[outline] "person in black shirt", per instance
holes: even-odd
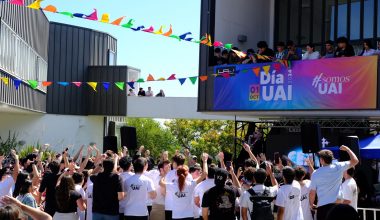
[[[44,174],[43,178],[40,185],[39,192],[39,196],[38,203],[41,203],[41,199],[42,193],[46,191],[45,200],[45,204],[44,211],[53,217],[55,213],[57,205],[56,204],[56,196],[55,198],[56,191],[56,187],[57,181],[59,177],[58,173],[60,168],[60,164],[56,161],[52,161],[47,167],[51,170]]]
[[[115,162],[111,159],[107,159],[103,161],[103,172],[96,175],[91,176],[90,179],[93,183],[93,220],[104,219],[112,219],[119,220],[119,200],[122,200],[124,197],[122,186],[122,180],[117,174],[113,173]],[[115,161],[117,158],[115,155]]]
[[[145,92],[143,88],[140,88],[138,94],[138,96],[146,96]]]
[[[69,220],[67,219],[74,220],[78,220],[79,216],[77,212],[77,207],[82,211],[86,210],[86,206],[83,199],[79,193],[75,191],[74,181],[71,176],[68,176],[67,173],[64,173],[57,188],[56,193],[57,210],[54,215],[53,220],[58,220],[62,219]]]
[[[223,169],[218,169],[215,173],[214,181],[215,183],[215,187],[213,187],[207,191],[205,193],[202,200],[202,216],[204,220],[217,220],[221,219],[226,220],[235,220],[235,208],[236,192],[230,187],[225,185],[228,175],[229,175],[227,171]]]
[[[337,39],[338,47],[335,53],[335,57],[350,57],[355,56],[355,52],[352,45],[350,45],[348,39],[344,37],[341,37]]]
[[[275,55],[274,51],[272,49],[268,48],[268,45],[266,41],[260,41],[257,43],[258,51],[258,55],[265,56],[267,57],[262,57],[258,56],[256,60],[257,63],[260,63],[271,62],[271,61]]]

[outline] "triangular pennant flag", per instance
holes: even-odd
[[[109,14],[108,13],[104,13],[102,16],[101,20],[99,21],[105,23],[109,23]]]
[[[148,75],[150,76],[148,76],[146,81],[155,81],[154,77],[150,74]]]
[[[69,85],[69,82],[57,82],[57,84],[65,87]]]
[[[142,31],[150,33],[154,32],[154,28],[155,27],[151,26],[149,28],[142,30]]]
[[[131,28],[131,30],[138,31],[139,31],[145,28],[144,26],[140,26],[136,28]]]
[[[223,43],[218,41],[215,41],[213,44],[214,47],[223,47]]]
[[[281,69],[281,64],[279,63],[275,63],[274,62],[273,67],[276,71],[280,71]]]
[[[28,6],[26,7],[30,8],[35,9],[37,10],[40,9],[40,3],[43,1],[41,0],[37,0]]]
[[[96,88],[98,83],[96,82],[87,82],[88,85],[96,92],[97,91]]]
[[[186,38],[185,41],[189,41],[192,42],[193,40],[193,38]]]
[[[230,78],[230,73],[222,73],[221,75],[225,78]]]
[[[166,78],[162,77],[157,80],[158,81],[165,81],[165,79]]]
[[[1,77],[1,79],[5,85],[8,85],[9,83],[9,78],[5,77]]]
[[[80,87],[82,84],[82,82],[72,82],[76,87]]]
[[[17,91],[19,87],[22,81],[23,80],[15,79],[14,80],[14,85],[16,89]]]
[[[115,82],[115,84],[119,89],[123,91],[124,89],[125,83],[123,82]]]
[[[224,47],[229,50],[233,49],[232,48],[232,44],[225,44]]]
[[[268,64],[267,66],[263,66],[263,69],[266,75],[270,74],[269,73],[270,67]]]
[[[175,75],[177,74],[173,74],[166,80],[176,80],[176,79]]]
[[[248,71],[249,70],[246,69],[242,70],[242,73],[247,73]]]
[[[163,34],[163,36],[170,37],[168,36],[172,35],[172,31],[173,33],[172,29],[172,25],[170,25],[170,27],[169,31]]]
[[[185,33],[179,36],[179,38],[183,40],[186,39],[187,34],[188,35],[189,35],[193,34],[190,32],[186,32],[188,33]]]
[[[258,78],[260,73],[261,68],[259,67],[255,67],[257,68],[253,68],[253,71]]]
[[[290,68],[291,70],[292,66],[291,61],[289,59],[288,62],[288,68]]]
[[[135,89],[134,84],[136,83],[134,82],[129,82],[127,83],[128,85],[131,89]]]
[[[204,39],[203,40],[202,39],[200,43],[203,44],[207,44],[209,41],[208,34],[206,34]]]
[[[199,79],[203,82],[207,80],[208,78],[208,76],[200,76]]]
[[[193,85],[195,85],[196,81],[197,81],[198,77],[189,77],[189,78]]]
[[[128,21],[129,22],[121,26],[127,28],[131,28],[133,25],[134,21],[135,20],[131,19]]]
[[[112,22],[111,24],[119,26],[122,21],[125,17],[124,15],[123,17],[121,17]]]
[[[11,0],[10,3],[11,4],[13,4],[23,6],[24,4],[23,0]]]
[[[71,17],[72,18],[75,16],[70,12],[57,12],[60,14]]]
[[[182,86],[185,82],[186,80],[186,78],[181,78],[179,79],[178,79]]]
[[[108,91],[108,90],[110,86],[110,82],[103,82],[102,84],[105,90]],[[95,91],[96,91],[96,90],[95,89]]]
[[[86,15],[81,13],[75,13],[74,12],[73,17],[84,18],[86,17]]]
[[[213,45],[212,42],[211,35],[208,35],[208,41],[206,45],[210,47],[214,46]]]
[[[94,12],[84,18],[87,18],[85,19],[97,21],[98,19],[97,13],[97,9],[94,9]]]
[[[51,86],[53,82],[45,81],[43,81],[42,84],[45,88],[46,87]]]
[[[36,89],[38,86],[38,81],[34,80],[28,80],[28,82],[30,86],[32,89]]]
[[[154,34],[162,35],[163,33],[163,26],[161,25],[159,30],[154,32]]]
[[[56,7],[52,5],[49,5],[47,6],[42,10],[50,12],[55,13],[57,12],[57,8]]]
[[[144,83],[145,82],[144,79],[141,78],[136,81],[136,82],[140,83]]]
[[[176,35],[171,35],[168,37],[178,39],[180,41],[181,41],[180,37]]]

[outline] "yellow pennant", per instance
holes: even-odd
[[[104,23],[109,23],[109,14],[105,13],[102,15],[102,17],[100,21]]]
[[[263,66],[263,69],[266,75],[270,74],[269,73],[270,66],[269,65],[267,66]]]
[[[96,82],[87,82],[88,85],[96,92],[97,91],[96,88],[98,83]]]
[[[8,85],[9,83],[9,78],[3,77],[1,77],[1,79],[5,85]]]
[[[37,10],[41,8],[40,5],[40,3],[43,1],[41,0],[37,0],[28,6],[26,7],[30,8],[35,9]]]

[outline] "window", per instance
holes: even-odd
[[[360,1],[353,2],[352,0],[351,4],[350,23],[350,39],[352,40],[356,40],[360,39],[360,5],[361,7]]]
[[[115,66],[116,64],[116,53],[114,51],[110,50],[109,49],[108,64],[110,66]]]
[[[326,4],[325,13],[325,39],[328,40],[334,40],[334,36],[335,30],[334,32],[335,22],[335,6],[334,8],[335,1],[333,0],[327,0]]]
[[[290,33],[289,32],[290,39],[288,40],[292,40],[297,44],[298,44],[300,40],[299,33],[299,21],[300,23],[299,14],[299,6],[300,0],[290,0],[290,31],[289,29]]]
[[[278,6],[278,11],[279,9],[277,20],[278,18],[278,26],[279,24],[278,31],[278,37],[277,35],[278,42],[275,43],[277,43],[281,41],[285,42],[287,39],[287,20],[288,14],[287,16],[288,4],[288,0],[282,0],[277,2]]]
[[[364,3],[364,25],[363,29],[364,33],[363,34],[364,38],[372,38],[374,33],[373,31],[374,23],[374,0],[365,0]]]
[[[337,33],[337,37],[339,37],[343,36],[347,37],[347,0],[340,0],[338,6],[338,19],[337,26],[338,24]]]
[[[322,4],[319,3],[315,1],[313,3],[313,35],[312,42],[316,43],[320,43],[322,42],[323,16],[323,11]]]
[[[301,44],[305,44],[309,43],[310,39],[310,32],[311,26],[310,28],[311,16],[311,0],[302,0],[302,4],[301,25],[301,34],[300,38]]]

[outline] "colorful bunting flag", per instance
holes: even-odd
[[[112,22],[111,24],[119,26],[121,23],[121,21],[126,17],[124,16],[121,17]]]
[[[73,17],[84,18],[86,17],[86,15],[81,13],[75,13],[74,12]]]
[[[19,87],[22,81],[23,80],[15,79],[14,80],[14,85],[16,89],[17,91]]]
[[[108,91],[109,87],[110,87],[110,83],[108,82],[103,82],[102,84],[105,90]],[[95,88],[94,90],[96,91]]]
[[[244,58],[248,55],[246,53],[232,49],[233,52],[240,58]]]
[[[56,7],[52,5],[49,5],[47,6],[42,10],[54,13],[58,12],[57,11]]]
[[[1,77],[1,79],[5,85],[8,85],[9,83],[9,78],[5,77]]]
[[[82,84],[82,82],[72,82],[75,86],[79,88]]]
[[[157,80],[158,81],[165,81],[165,79],[166,78],[162,77]]]
[[[230,73],[222,73],[221,75],[225,78],[230,78]]]
[[[189,78],[193,85],[195,85],[196,82],[198,78],[197,76],[193,77],[189,77]]]
[[[144,79],[141,78],[136,81],[138,83],[144,83],[145,82]]]
[[[232,44],[225,44],[224,47],[229,50],[233,49],[232,48]]]
[[[201,76],[199,77],[202,82],[207,81],[208,77],[209,76]]]
[[[162,35],[163,33],[163,26],[161,25],[159,30],[154,32],[154,34]]]
[[[45,87],[47,87],[52,85],[53,83],[54,82],[44,81],[43,80],[42,85]]]
[[[267,66],[263,66],[263,69],[266,75],[270,74],[269,73],[270,67],[268,64]]]
[[[60,14],[71,17],[72,19],[74,17],[73,13],[67,12],[57,12]]]
[[[154,32],[154,28],[155,27],[151,26],[148,28],[141,31],[146,32],[150,33]]]
[[[115,84],[119,89],[123,91],[124,89],[125,83],[123,82],[115,82]]]
[[[154,77],[150,74],[148,75],[150,76],[148,76],[146,81],[155,81]]]
[[[188,33],[185,33],[179,36],[179,37],[181,40],[185,40],[187,35],[191,35],[193,33],[190,32],[186,32]]]
[[[10,3],[11,4],[19,5],[20,6],[24,6],[24,1],[22,0],[11,0]]]
[[[98,82],[87,82],[87,83],[96,93],[97,89],[96,91],[97,83]]]
[[[69,85],[69,82],[58,82],[57,84],[65,87]]]
[[[128,85],[131,89],[135,89],[134,84],[136,83],[134,82],[129,82],[127,83]]]
[[[32,9],[36,9],[36,10],[40,9],[40,3],[43,1],[41,0],[37,0],[28,6],[27,7]]]
[[[99,21],[105,23],[109,23],[109,14],[108,13],[104,13],[102,16],[101,20]]]
[[[98,19],[97,13],[97,9],[94,9],[94,12],[89,15],[85,17],[85,19],[97,21]]]
[[[176,35],[171,35],[168,37],[178,39],[180,41],[181,41],[180,37]]]
[[[131,28],[133,25],[134,21],[135,20],[131,19],[128,21],[129,22],[121,26],[127,28]]]
[[[173,31],[172,30],[172,25],[170,25],[170,27],[169,31],[163,34],[163,36],[169,37],[170,36],[171,36]]]
[[[135,31],[139,31],[145,28],[144,26],[140,26],[136,28],[130,28],[130,29]]]
[[[276,71],[280,71],[281,69],[281,64],[279,63],[275,63],[274,62],[273,67]]]
[[[186,79],[187,78],[181,78],[179,79],[178,79],[181,85],[183,85],[185,83]]]
[[[176,79],[175,75],[177,74],[173,74],[166,80],[176,80]]]
[[[38,86],[38,81],[34,80],[28,80],[28,82],[30,86],[32,89],[36,89]]]
[[[215,47],[223,47],[223,43],[218,41],[215,41],[213,45]]]

